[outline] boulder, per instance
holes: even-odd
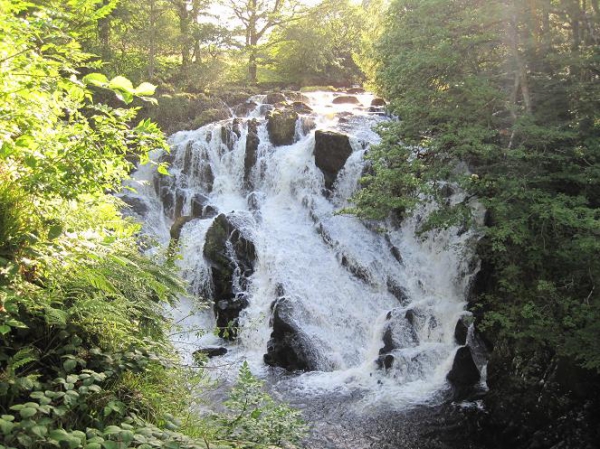
[[[297,102],[309,103],[310,101],[309,97],[300,92],[293,92],[288,91],[284,92],[285,97],[290,101]]]
[[[294,111],[300,114],[309,114],[313,112],[313,109],[305,103],[304,102],[294,101],[291,106]]]
[[[366,91],[362,88],[356,87],[352,88],[351,88],[346,91],[349,94],[354,94],[352,95],[359,94],[364,94],[365,92]]]
[[[227,147],[231,152],[234,148],[235,144],[238,140],[241,135],[240,124],[240,119],[235,118],[232,122],[222,126],[221,129],[221,140]]]
[[[282,110],[269,111],[266,116],[268,120],[267,124],[267,128],[271,142],[274,146],[291,145],[294,141],[296,126],[296,122],[299,116],[297,112],[287,109]]]
[[[268,93],[264,102],[264,103],[273,105],[277,103],[284,102],[287,100],[284,94],[280,93]]]
[[[360,104],[360,101],[355,96],[349,95],[342,95],[333,99],[332,103],[335,104]]]
[[[238,116],[245,117],[249,114],[256,109],[257,105],[258,104],[252,101],[247,101],[247,102],[236,105],[233,109],[234,113]]]
[[[316,128],[316,123],[313,117],[307,116],[305,115],[300,117],[301,123],[302,131],[304,135],[308,134],[311,130]]]
[[[254,244],[245,238],[242,234],[229,220],[224,214],[220,214],[213,221],[206,234],[203,253],[211,268],[212,296],[220,336],[230,339],[235,339],[237,323],[240,311],[248,305],[244,290],[247,286],[249,276],[253,273],[256,254]],[[233,283],[233,278],[236,271],[241,275],[238,289]],[[229,251],[229,245],[233,251]]]
[[[211,358],[224,355],[228,352],[227,348],[219,346],[205,346],[207,347],[202,347],[195,351],[194,351],[193,355],[204,355],[208,357],[209,358]]]
[[[451,371],[447,374],[447,379],[459,393],[459,396],[463,396],[466,388],[472,387],[480,381],[480,373],[473,359],[470,349],[467,347],[460,347],[456,353]]]
[[[375,97],[372,101],[371,104],[372,107],[384,107],[388,104],[387,103],[384,99]]]
[[[393,355],[389,354],[385,355],[380,355],[376,361],[376,363],[379,369],[390,369],[393,365],[395,359]]]
[[[316,362],[311,355],[307,338],[294,322],[292,318],[293,310],[293,306],[288,298],[281,297],[273,304],[273,318],[272,316],[273,329],[270,340],[267,345],[267,352],[264,356],[265,363],[271,366],[278,366],[284,368],[289,371],[308,371],[317,369]]]
[[[255,165],[257,160],[257,156],[258,148],[260,141],[258,134],[258,123],[255,119],[248,122],[248,132],[246,142],[246,149],[244,163],[244,180],[247,185],[249,182],[251,171]]]
[[[348,158],[353,152],[348,136],[334,131],[317,130],[315,133],[315,147],[314,151],[315,157],[315,164],[323,173],[325,180],[325,184],[326,188],[331,190],[338,173],[344,166]]]
[[[191,202],[191,216],[194,218],[203,218],[204,207],[208,204],[209,198],[201,193],[197,193],[192,197]]]

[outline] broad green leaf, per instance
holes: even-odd
[[[111,79],[108,85],[109,89],[115,89],[122,90],[129,93],[134,94],[135,90],[130,80],[122,76],[118,76],[112,79]]]
[[[27,407],[22,409],[21,409],[19,413],[24,419],[29,418],[33,416],[37,413],[37,409],[31,407]]]
[[[140,96],[149,96],[154,95],[156,88],[156,86],[150,83],[146,82],[144,82],[139,85],[135,90],[135,95]]]
[[[87,85],[91,85],[101,87],[105,87],[108,83],[108,78],[104,75],[100,73],[92,73],[83,77],[83,82]]]
[[[3,324],[1,325],[0,326],[0,333],[1,335],[5,335],[11,331],[11,327],[7,325]]]
[[[57,238],[61,235],[63,231],[63,227],[60,225],[54,225],[49,228],[48,234],[48,238],[49,240],[53,240]]]

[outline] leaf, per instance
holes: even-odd
[[[115,90],[115,89],[124,91],[132,94],[135,93],[134,87],[130,80],[122,76],[118,76],[109,81],[108,88]]]
[[[157,166],[157,170],[159,174],[166,176],[172,176],[168,170],[166,165],[162,163]]]
[[[135,95],[140,96],[149,96],[154,95],[156,88],[156,86],[150,83],[146,82],[144,82],[139,85],[135,90]]]
[[[100,73],[92,73],[83,77],[83,83],[87,85],[91,85],[101,87],[105,87],[108,83],[108,78],[104,75]]]
[[[77,361],[72,359],[68,359],[70,360],[65,360],[63,363],[63,368],[64,368],[66,372],[70,372],[74,370],[77,364]]]
[[[33,416],[37,413],[37,409],[30,407],[26,407],[22,409],[21,409],[19,413],[25,419],[29,418]]]
[[[48,238],[49,240],[53,240],[59,237],[63,232],[63,227],[60,225],[54,225],[49,228],[48,234]]]
[[[66,441],[72,438],[71,437],[64,429],[56,429],[51,431],[50,431],[48,437],[52,440],[58,441],[58,442],[62,441]]]
[[[0,326],[0,335],[5,335],[11,331],[11,327],[7,325],[3,324],[1,325]]]

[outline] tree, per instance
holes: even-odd
[[[326,0],[309,11],[305,17],[272,34],[269,39],[272,44],[271,59],[276,70],[286,81],[306,85],[348,85],[362,81],[363,76],[354,59],[359,49],[365,22],[365,11],[359,6],[353,6],[349,0],[339,1]]]
[[[241,33],[244,40],[241,46],[248,53],[248,79],[250,83],[257,83],[258,58],[260,49],[259,44],[268,33],[273,29],[277,27],[282,26],[298,19],[299,15],[303,10],[302,3],[298,0],[223,0],[223,5],[230,9],[234,17],[242,24]]]
[[[600,49],[598,42],[600,18],[595,2],[567,1],[522,2],[509,0],[395,0],[390,7],[382,36],[376,43],[376,83],[402,121],[387,123],[382,132],[384,142],[371,153],[376,175],[365,177],[365,187],[356,198],[360,213],[381,218],[392,212],[404,215],[419,202],[422,194],[438,199],[440,209],[428,226],[462,223],[470,206],[467,201],[450,208],[446,202],[447,183],[457,184],[467,191],[467,198],[477,197],[488,209],[487,233],[479,252],[494,276],[481,298],[489,331],[509,342],[514,351],[543,346],[560,355],[573,357],[586,367],[600,369],[600,359],[598,334],[600,263],[596,255],[600,249],[600,203],[597,193],[600,189]]]

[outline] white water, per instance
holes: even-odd
[[[363,105],[331,105],[333,93],[310,94],[311,116],[319,129],[333,129],[350,134],[353,151],[339,175],[331,198],[323,196],[324,183],[321,171],[316,167],[313,152],[315,143],[314,130],[304,135],[300,120],[296,132],[297,142],[290,146],[274,147],[270,144],[261,105],[248,115],[260,120],[258,159],[250,177],[253,193],[244,184],[244,160],[248,127],[242,119],[239,136],[230,132],[224,134],[233,142],[230,149],[223,141],[221,127],[232,124],[230,120],[173,135],[170,139],[173,158],[170,192],[180,192],[183,215],[190,215],[192,195],[202,193],[208,197],[211,206],[228,215],[244,236],[255,244],[258,258],[246,292],[250,303],[240,317],[241,330],[237,342],[228,344],[211,334],[196,335],[195,329],[215,326],[211,310],[195,312],[193,301],[185,299],[173,315],[189,332],[174,337],[186,361],[196,348],[210,344],[228,345],[229,354],[211,360],[212,365],[229,366],[217,372],[224,377],[234,376],[238,370],[230,368],[246,360],[257,375],[267,376],[274,371],[262,362],[270,336],[271,305],[282,287],[293,308],[293,319],[310,342],[311,352],[318,364],[318,371],[272,378],[274,389],[289,395],[312,397],[325,394],[361,392],[355,408],[366,411],[376,407],[400,408],[432,399],[445,385],[457,346],[454,340],[454,328],[459,317],[464,314],[466,290],[474,270],[472,247],[477,235],[454,228],[430,233],[423,239],[416,236],[418,224],[431,209],[426,205],[398,228],[389,223],[364,223],[355,217],[337,214],[358,187],[366,148],[379,140],[372,126],[384,118],[365,111],[373,96],[357,96]],[[179,266],[194,295],[210,295],[210,269],[203,257],[204,237],[213,219],[193,219],[182,228]],[[142,167],[135,175],[136,196],[149,207],[143,217],[145,228],[163,246],[168,244],[171,223],[155,190],[152,170]],[[376,365],[385,329],[391,328],[395,348],[390,352],[395,358],[392,368],[382,369]],[[402,302],[390,293],[390,285],[404,292]],[[211,190],[205,171],[210,165],[214,179]],[[400,253],[401,263],[392,253],[393,246]],[[353,114],[340,122],[339,113]],[[409,309],[414,317],[411,324],[406,317]],[[253,101],[264,101],[264,97],[254,97]]]

